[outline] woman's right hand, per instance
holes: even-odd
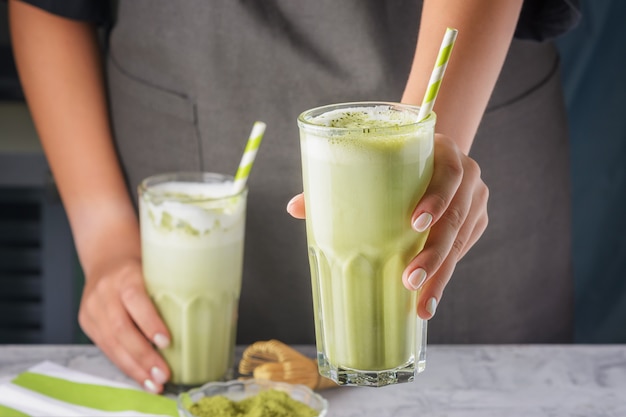
[[[106,355],[121,370],[149,391],[159,394],[163,389],[163,384],[170,378],[170,371],[166,363],[155,349],[153,344],[160,348],[165,348],[169,344],[170,335],[148,295],[145,288],[140,259],[130,258],[115,261],[92,273],[86,280],[79,311],[79,322],[84,332]]]

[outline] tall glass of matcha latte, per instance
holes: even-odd
[[[147,289],[171,334],[171,346],[161,351],[171,370],[171,384],[182,387],[199,385],[209,381],[232,378],[238,304],[241,286],[245,216],[247,189],[234,194],[233,177],[210,173],[175,173],[154,176],[143,181],[139,187],[139,202],[143,271]]]
[[[423,248],[426,233],[418,233],[411,228],[411,214],[429,183],[433,168],[433,138],[436,115],[432,113],[418,123],[418,107],[384,102],[364,102],[331,105],[309,110],[299,116],[307,234],[312,282],[319,369],[321,374],[343,385],[381,386],[410,381],[425,367],[426,323],[417,316],[416,293],[405,289],[402,283],[402,272],[409,262]]]

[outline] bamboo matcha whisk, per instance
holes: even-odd
[[[320,390],[338,386],[335,382],[319,374],[316,361],[303,355],[294,349],[277,340],[255,342],[246,349],[239,364],[239,373],[244,376],[276,381],[281,381],[296,384],[301,384],[315,390]]]

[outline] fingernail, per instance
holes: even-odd
[[[156,346],[161,349],[167,348],[169,346],[170,342],[169,338],[163,334],[159,333],[158,333],[154,336],[153,341]]]
[[[167,380],[165,373],[157,367],[153,366],[150,371],[152,378],[156,383],[160,384],[164,384]]]
[[[425,306],[426,311],[431,315],[431,319],[433,315],[434,316],[435,313],[437,308],[437,301],[435,297],[431,297],[427,302]]]
[[[433,219],[432,215],[428,213],[424,212],[413,222],[413,228],[418,232],[423,232],[428,229]]]
[[[297,200],[298,196],[293,196],[295,197],[291,198],[287,205],[287,212],[291,212],[292,207],[296,200]]]
[[[423,284],[425,282],[426,278],[427,275],[425,270],[421,268],[417,268],[409,274],[408,278],[408,282],[412,288],[412,289],[416,290],[420,288]]]
[[[143,384],[144,388],[148,391],[156,394],[158,391],[156,386],[154,382],[149,379],[146,379]]]

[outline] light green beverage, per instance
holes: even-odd
[[[432,175],[435,114],[417,123],[418,108],[392,103],[350,103],[322,107],[308,111],[299,116],[307,232],[315,314],[318,360],[321,374],[341,384],[378,386],[411,381],[425,366],[426,323],[417,317],[416,293],[405,289],[402,283],[402,271],[422,248],[427,235],[411,229],[412,212],[425,191]]]
[[[171,384],[183,386],[191,386],[232,377],[238,304],[241,286],[246,198],[246,190],[237,195],[232,195],[233,184],[232,177],[205,173],[180,173],[150,177],[139,188],[143,272],[147,289],[171,334],[171,345],[161,351],[171,370]]]

